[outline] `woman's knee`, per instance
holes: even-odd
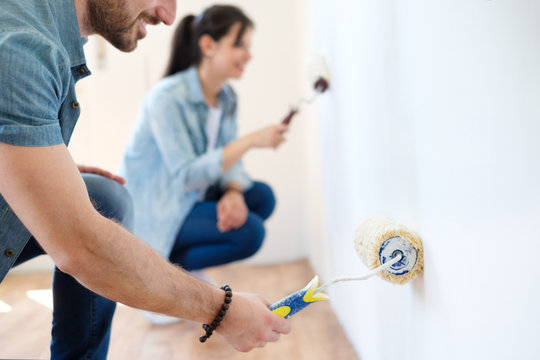
[[[108,218],[113,219],[121,223],[126,228],[131,230],[133,226],[133,205],[131,197],[125,187],[119,183],[108,178],[95,174],[83,174],[83,178],[85,182],[89,196],[95,208],[104,216]]]
[[[245,193],[246,201],[247,205],[251,208],[249,209],[255,212],[265,221],[273,212],[275,208],[276,203],[276,199],[273,191],[271,187],[267,184],[263,182],[255,181],[253,184],[252,188]]]
[[[245,253],[245,257],[254,255],[261,247],[263,243],[266,233],[263,221],[257,214],[250,213],[247,219],[245,224],[241,227],[243,239],[243,248],[246,254]]]

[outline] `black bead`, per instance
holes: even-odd
[[[225,291],[225,296],[224,303],[221,308],[219,312],[214,320],[211,324],[203,324],[202,327],[205,331],[207,333],[199,338],[200,342],[204,342],[211,336],[213,332],[220,324],[229,308],[229,304],[231,303],[232,293],[232,289],[227,285],[225,285],[220,288]]]

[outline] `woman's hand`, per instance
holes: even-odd
[[[223,171],[227,171],[231,167],[248,151],[253,148],[272,148],[276,149],[286,138],[282,135],[288,130],[288,126],[284,124],[280,124],[278,125],[272,125],[246,135],[232,142],[223,148],[224,153],[223,156]]]
[[[244,225],[247,219],[248,211],[247,205],[245,203],[243,195],[240,190],[228,190],[219,201],[217,205],[217,227],[219,231],[224,232],[239,228]]]
[[[108,171],[95,167],[81,165],[77,165],[78,168],[80,173],[90,173],[100,175],[115,181],[123,185],[125,185],[125,179],[117,175],[115,175]]]
[[[288,130],[288,126],[284,124],[277,125],[273,125],[266,127],[262,129],[249,134],[247,136],[250,140],[252,147],[264,148],[267,147],[276,149],[281,143],[285,141],[285,137],[282,135]]]

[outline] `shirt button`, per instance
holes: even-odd
[[[77,101],[73,101],[71,105],[73,109],[78,109],[80,106],[79,102]]]
[[[4,254],[5,254],[6,257],[11,257],[16,253],[11,249],[7,249]]]
[[[86,74],[86,70],[84,68],[80,67],[77,71],[79,75],[84,75]]]

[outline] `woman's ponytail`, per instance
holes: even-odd
[[[164,76],[166,77],[187,69],[196,62],[197,56],[196,52],[197,52],[199,48],[197,43],[195,43],[196,39],[193,23],[195,18],[193,15],[188,15],[182,19],[173,36],[172,43],[172,50],[170,59]]]

